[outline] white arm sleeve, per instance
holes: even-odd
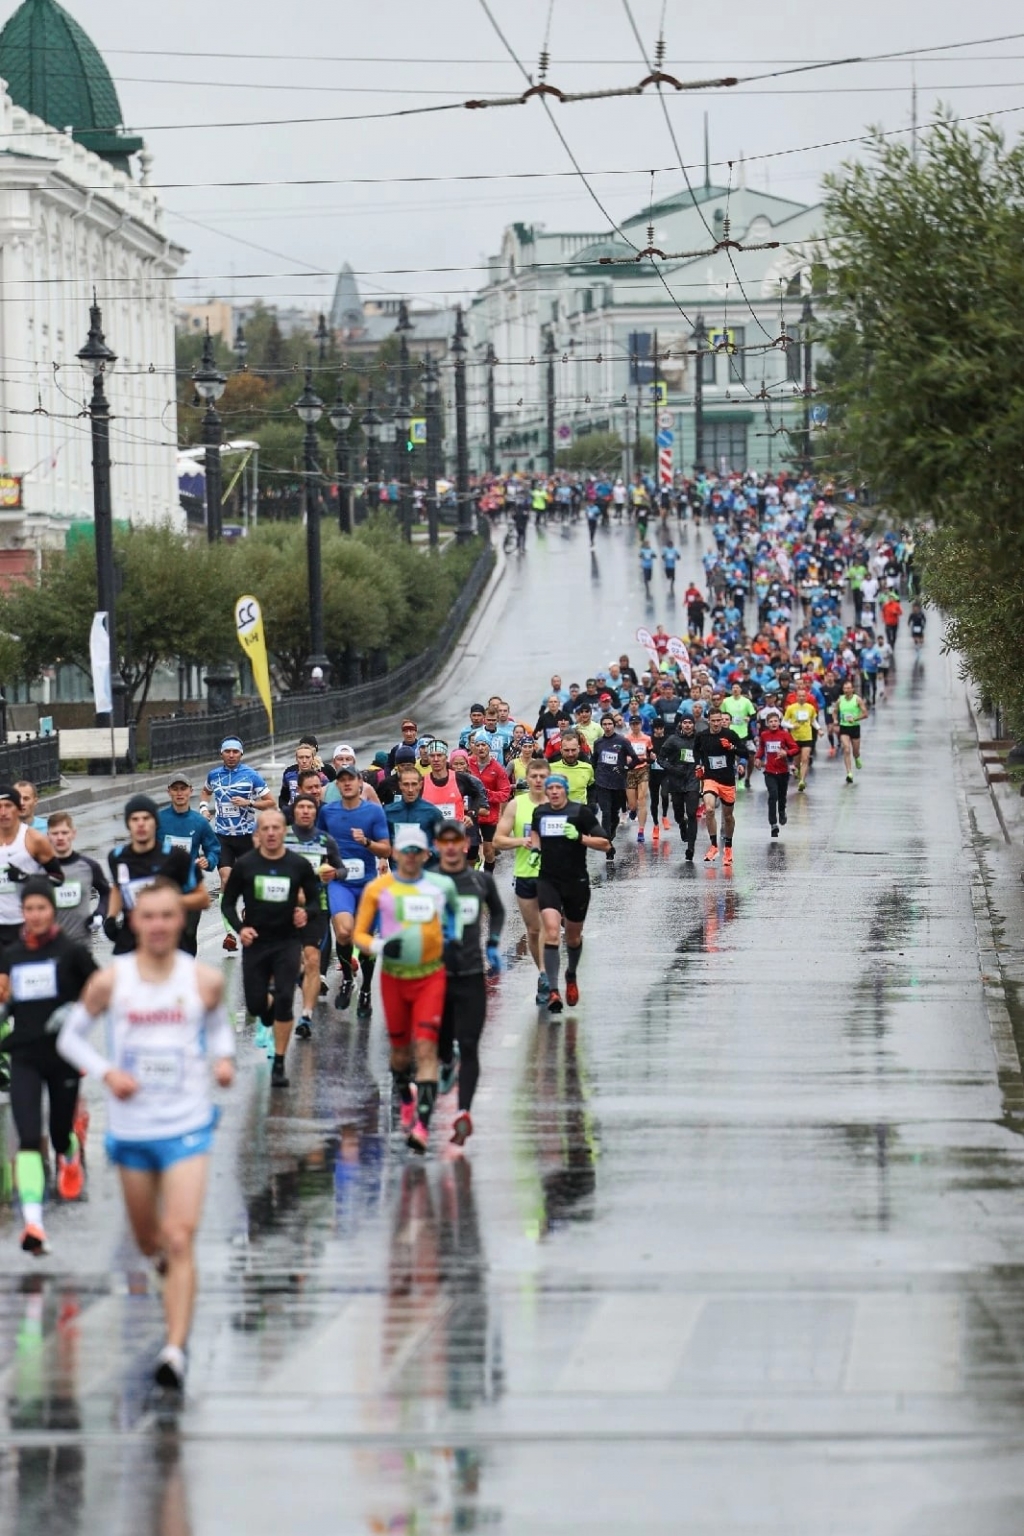
[[[204,1024],[208,1056],[215,1060],[234,1057],[236,1053],[235,1036],[229,1020],[226,1006],[222,1003],[215,1008],[206,1012]]]
[[[56,1039],[58,1052],[68,1061],[82,1071],[101,1080],[113,1065],[85,1038],[100,1016],[93,1016],[80,1001],[73,1005]]]

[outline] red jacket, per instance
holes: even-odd
[[[496,825],[499,819],[502,805],[509,800],[512,792],[509,778],[503,766],[492,757],[481,767],[475,756],[470,763],[471,772],[481,781],[487,794],[488,804],[487,809],[480,812],[477,819],[479,824]]]
[[[799,745],[787,729],[780,727],[773,729],[762,729],[759,734],[758,745],[757,766],[763,767],[765,773],[770,773],[782,776],[788,774],[790,760],[798,755],[800,750]]]

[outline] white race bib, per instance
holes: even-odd
[[[364,879],[366,874],[366,867],[363,859],[351,858],[346,858],[343,862],[347,879],[355,881],[359,881]]]
[[[11,970],[11,991],[14,1002],[32,1002],[46,1000],[58,997],[57,966],[55,959],[16,965]]]
[[[189,836],[179,836],[169,835],[164,838],[166,849],[181,849],[191,854],[192,848],[192,838]]]
[[[708,760],[709,767],[713,769],[725,769],[727,764],[727,758],[724,756],[719,756],[710,756]]]
[[[459,896],[459,904],[462,921],[464,926],[469,926],[476,922],[479,916],[480,902],[477,896]]]
[[[438,808],[441,812],[443,818],[447,820],[450,819],[455,820],[455,806],[450,803],[443,803]]]
[[[540,827],[540,836],[545,837],[563,836],[569,819],[567,815],[546,815],[541,818]]]
[[[263,875],[256,875],[254,883],[255,894],[257,899],[269,903],[282,903],[288,901],[291,888],[291,881],[286,877],[278,877]]]
[[[68,910],[76,908],[80,903],[82,895],[81,882],[65,882],[54,889],[57,910]]]
[[[402,907],[401,916],[402,920],[412,923],[426,923],[436,916],[436,907],[432,898],[424,895],[402,896]]]
[[[613,766],[617,765],[619,759],[619,755],[617,751],[610,751],[604,750],[601,754],[601,759],[603,764]]]
[[[125,1052],[125,1068],[139,1083],[143,1090],[157,1094],[168,1094],[180,1091],[183,1075],[183,1056],[180,1050],[137,1049]]]

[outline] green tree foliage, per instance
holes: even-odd
[[[593,432],[577,437],[570,447],[559,451],[556,455],[556,466],[566,470],[599,474],[617,474],[621,471],[623,449],[620,435],[615,432]]]
[[[1024,505],[1020,496],[1024,449],[1024,144],[1010,148],[990,124],[972,134],[943,115],[926,135],[916,163],[908,145],[875,136],[868,163],[848,165],[827,183],[826,230],[836,287],[817,334],[831,352],[831,371],[824,375],[831,419],[825,449],[827,469],[842,479],[867,479],[894,522],[930,524],[937,533],[922,546],[925,593],[950,615],[950,642],[963,650],[969,672],[984,689],[1007,697],[1013,727],[1024,733],[1024,700],[1012,684],[1024,649],[1024,600],[1016,589],[1024,555]]]

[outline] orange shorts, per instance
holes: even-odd
[[[702,793],[716,795],[724,804],[733,805],[736,800],[736,789],[734,785],[721,784],[716,781],[705,778],[702,787]]]
[[[388,1035],[393,1047],[406,1047],[420,1039],[437,1041],[444,1007],[447,974],[442,966],[427,976],[418,978],[403,978],[381,973],[381,990]]]

